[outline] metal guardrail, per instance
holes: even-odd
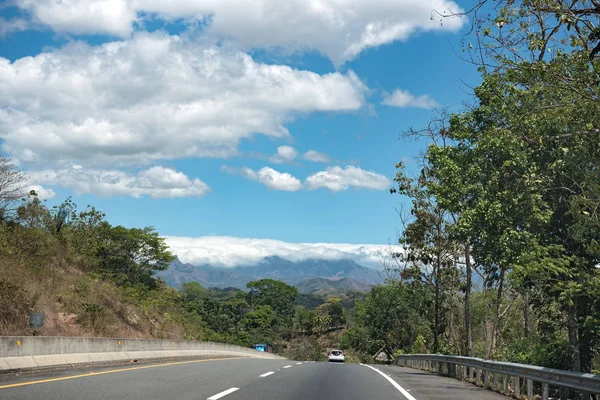
[[[562,400],[576,399],[589,400],[600,400],[600,375],[574,372],[528,365],[504,362],[499,362],[467,357],[424,354],[415,354],[413,355],[399,355],[396,359],[396,364],[424,370],[471,382],[492,390],[520,399],[525,395],[530,400],[541,394],[541,400],[548,400],[554,398]],[[550,397],[550,393],[555,394],[560,397]]]

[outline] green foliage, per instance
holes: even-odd
[[[208,291],[204,288],[197,282],[186,282],[182,284],[183,300],[187,303],[196,302],[200,301],[204,299],[208,296]]]
[[[378,350],[376,345],[371,338],[368,329],[365,327],[359,326],[346,330],[340,339],[340,345],[343,350],[353,349],[362,354],[373,355]]]
[[[417,339],[418,327],[429,324],[427,318],[432,312],[431,293],[427,288],[417,285],[409,285],[398,282],[374,287],[364,301],[359,320],[368,330],[371,339],[379,345],[384,345],[391,349],[402,348],[411,348]]]
[[[312,332],[315,327],[315,315],[314,311],[309,310],[303,307],[298,307],[296,310],[295,320],[297,325],[296,328],[301,332]]]
[[[174,259],[165,242],[153,228],[149,227],[142,229],[133,228],[129,229],[119,226],[114,227],[106,222],[102,222],[95,228],[98,239],[97,255],[100,261],[99,266],[100,271],[113,279],[121,285],[131,285],[141,283],[152,287],[155,283],[153,272],[167,269],[170,262]]]
[[[246,285],[250,290],[247,297],[249,303],[252,307],[261,306],[269,306],[275,313],[280,324],[284,326],[291,326],[295,311],[294,306],[295,300],[298,295],[298,289],[283,282],[270,279],[262,279],[257,281],[250,282]]]
[[[90,286],[88,282],[84,280],[80,280],[76,282],[75,287],[75,291],[78,295],[82,297],[86,297],[89,291]]]

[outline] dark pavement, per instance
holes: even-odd
[[[379,366],[372,367],[355,364],[302,363],[284,360],[233,359],[229,360],[204,360],[157,364],[94,368],[22,375],[10,375],[0,376],[0,399],[86,400],[107,399],[184,399],[262,400],[281,399],[289,400],[312,399],[353,400],[368,399],[435,400],[455,399],[474,400],[500,400],[506,397],[460,381],[406,368]]]

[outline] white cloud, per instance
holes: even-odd
[[[100,196],[129,196],[134,197],[149,196],[153,198],[167,198],[200,197],[206,194],[210,189],[205,183],[198,179],[191,179],[181,172],[160,166],[155,166],[137,173],[133,174],[118,170],[102,170],[88,169],[78,165],[74,165],[61,170],[50,170],[28,171],[28,174],[34,182],[72,189],[78,195],[91,193]]]
[[[279,146],[277,149],[277,153],[270,158],[271,161],[279,164],[293,161],[297,156],[297,151],[293,147],[289,146]]]
[[[363,104],[366,88],[353,72],[322,75],[285,66],[256,63],[249,55],[228,49],[161,33],[139,33],[129,40],[90,46],[80,42],[70,44],[63,48],[12,62],[0,57],[0,133],[4,151],[27,163],[70,162],[101,165],[129,164],[150,165],[156,160],[189,157],[226,157],[236,155],[239,140],[258,134],[274,137],[287,137],[289,133],[284,125],[301,112],[358,110]]]
[[[264,167],[257,171],[255,171],[247,167],[235,168],[226,165],[221,167],[221,171],[234,175],[239,175],[251,180],[255,180],[261,183],[270,189],[282,191],[297,191],[302,188],[302,184],[300,180],[288,173],[282,173],[269,167]]]
[[[138,18],[137,13],[130,0],[17,0],[16,4],[32,13],[34,22],[49,26],[55,31],[79,34],[93,34],[98,33],[126,37],[132,32],[133,24]]]
[[[415,96],[409,92],[398,89],[396,89],[393,93],[385,95],[382,104],[385,105],[403,108],[411,107],[429,109],[437,107],[438,103],[427,95]]]
[[[327,154],[313,150],[309,150],[303,154],[303,158],[306,160],[314,162],[327,163],[329,162],[329,157]]]
[[[56,194],[55,194],[54,190],[45,188],[40,185],[32,185],[27,188],[27,190],[28,194],[31,190],[35,191],[39,199],[44,200],[48,200],[54,198]]]
[[[299,191],[302,187],[301,181],[288,173],[282,173],[275,170],[269,167],[262,167],[258,172],[258,181],[265,185],[267,187],[274,190],[291,191]]]
[[[327,188],[334,192],[346,190],[350,187],[371,189],[378,190],[383,190],[389,188],[391,181],[386,177],[377,173],[364,170],[358,167],[349,165],[344,168],[337,166],[330,167],[323,171],[318,172],[310,176],[306,180],[306,184],[309,189]]]
[[[386,177],[371,171],[367,171],[355,166],[349,165],[344,168],[338,166],[328,167],[325,171],[320,171],[306,178],[304,185],[295,177],[288,173],[281,173],[269,167],[264,167],[257,172],[247,167],[236,168],[225,165],[221,167],[221,171],[229,174],[242,176],[250,180],[256,180],[268,187],[275,190],[297,191],[303,188],[311,190],[322,188],[326,188],[336,192],[346,190],[351,187],[378,190],[383,190],[389,188],[391,181]]]
[[[441,18],[440,14],[449,14],[464,11],[452,0],[353,0],[349,1],[331,0],[257,0],[250,2],[246,0],[179,0],[175,1],[139,0],[84,0],[76,1],[54,0],[16,0],[19,6],[31,12],[35,21],[49,26],[56,31],[83,34],[97,33],[128,37],[143,19],[158,18],[165,20],[181,19],[203,23],[203,34],[246,49],[255,48],[271,48],[295,51],[315,50],[327,55],[336,65],[352,59],[364,50],[396,41],[403,41],[420,32],[437,31],[457,32],[466,22],[466,18]]]
[[[30,25],[27,20],[20,18],[6,19],[0,16],[0,38],[12,32],[24,31],[24,30],[28,29],[29,25]]]
[[[227,173],[231,175],[237,175],[245,177],[247,179],[254,180],[258,180],[258,173],[253,170],[247,167],[236,168],[225,165],[221,166],[221,171]]]
[[[217,236],[191,237],[166,236],[166,241],[173,253],[177,255],[182,262],[196,265],[209,264],[216,266],[230,267],[255,265],[266,257],[277,256],[293,261],[301,261],[311,259],[327,259],[332,260],[351,259],[363,266],[378,267],[383,256],[389,252],[389,245],[361,244],[319,243],[292,243],[275,240]]]

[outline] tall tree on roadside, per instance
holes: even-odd
[[[28,182],[28,178],[24,172],[20,170],[12,159],[6,157],[0,156],[0,221],[6,218],[7,214],[19,207],[19,200],[27,194],[25,189]]]
[[[165,270],[174,259],[164,240],[153,228],[149,227],[143,229],[133,228],[129,229],[121,226],[112,226],[107,222],[102,222],[96,227],[96,232],[99,243],[97,250],[97,255],[100,261],[99,266],[101,272],[111,277],[121,284],[135,284],[140,283],[154,288],[155,281],[153,275],[155,271]]]
[[[298,289],[283,282],[271,279],[261,279],[261,280],[249,282],[246,287],[250,290],[247,296],[250,307],[263,306],[270,306],[277,315],[278,320],[282,326],[291,326],[293,317],[295,313],[294,302],[298,294]]]

